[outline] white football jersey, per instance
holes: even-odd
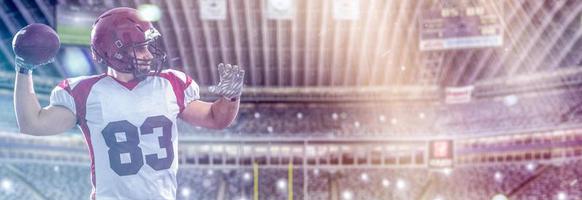
[[[159,75],[149,76],[143,80],[126,83],[120,82],[112,77],[105,74],[100,75],[67,79],[63,81],[52,92],[50,99],[50,104],[69,108],[77,117],[77,122],[85,137],[91,158],[91,177],[93,188],[91,199],[107,200],[112,199],[153,199],[157,200],[166,199],[175,199],[177,186],[176,177],[178,166],[178,135],[176,123],[177,118],[186,105],[192,101],[199,99],[199,89],[197,84],[189,77],[182,72],[174,70],[164,70]]]

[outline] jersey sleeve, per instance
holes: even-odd
[[[63,80],[60,84],[53,89],[50,96],[50,103],[48,103],[52,106],[59,106],[64,107],[68,109],[76,115],[75,102],[73,97],[71,94],[71,90],[68,84],[68,80]]]
[[[175,85],[180,85],[173,89],[181,90],[183,93],[182,97],[177,99],[183,99],[183,102],[179,102],[183,106],[187,105],[191,102],[200,99],[200,93],[198,84],[189,76],[183,72],[176,70],[171,69],[163,70],[161,75],[166,77],[170,82],[174,82]]]

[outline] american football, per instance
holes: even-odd
[[[12,43],[14,52],[17,56],[21,58],[26,62],[34,65],[45,63],[54,58],[58,51],[60,47],[60,41],[59,37],[55,31],[50,27],[44,24],[37,23],[33,23],[23,28],[17,32],[14,37]]]

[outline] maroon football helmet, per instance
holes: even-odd
[[[137,10],[132,8],[122,7],[112,9],[104,13],[95,21],[91,34],[91,46],[93,57],[96,61],[114,69],[119,72],[128,73],[133,73],[136,78],[141,78],[153,71],[158,74],[162,69],[166,59],[166,54],[160,47],[161,34],[155,29],[151,23],[140,18]],[[136,49],[146,46],[153,56],[153,60],[140,60],[136,59]],[[146,70],[139,70],[138,63],[150,63],[150,69]]]

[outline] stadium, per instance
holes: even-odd
[[[116,7],[134,7],[160,31],[171,68],[184,72],[200,85],[202,100],[212,101],[220,97],[209,92],[207,87],[220,81],[215,66],[221,63],[233,63],[245,68],[246,74],[240,109],[234,123],[222,130],[208,129],[179,122],[178,176],[177,199],[242,200],[276,199],[345,200],[415,199],[422,200],[499,200],[510,199],[571,200],[582,199],[582,90],[582,37],[582,1],[572,0],[221,0],[3,0],[0,17],[0,200],[74,200],[91,198],[91,159],[85,139],[79,127],[55,136],[31,136],[20,133],[14,107],[15,63],[11,40],[19,29],[33,23],[49,24],[59,34],[61,45],[55,61],[34,71],[34,87],[41,105],[49,105],[51,91],[65,78],[106,73],[106,67],[93,63],[89,43],[92,23],[103,11]]]

